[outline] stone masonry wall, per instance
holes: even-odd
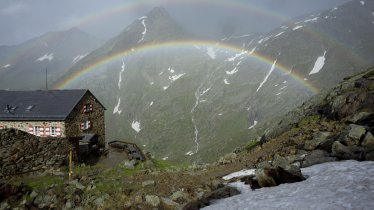
[[[38,137],[22,131],[14,129],[0,129],[0,179],[12,176],[35,171],[39,171],[47,169],[60,167],[68,164],[68,161],[70,150],[73,146],[66,138]]]
[[[58,137],[65,137],[65,123],[60,121],[48,121],[50,122],[44,121],[0,121],[0,129],[11,128],[17,129],[25,132],[30,133],[29,130],[30,126],[32,129],[32,127],[37,126],[43,128],[57,127],[61,129],[60,132],[60,136]],[[45,136],[47,135],[42,135]]]
[[[70,114],[67,118],[65,122],[66,132],[66,136],[70,137],[71,136],[79,136],[83,133],[97,134],[100,146],[103,147],[105,146],[105,134],[104,107],[90,94],[86,93],[78,104]],[[91,127],[86,130],[82,130],[80,124],[88,120],[91,121]],[[83,107],[87,104],[93,104],[93,110],[89,112],[83,113]]]

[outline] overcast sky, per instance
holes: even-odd
[[[53,30],[65,30],[73,27],[77,27],[101,39],[107,39],[117,34],[137,18],[144,15],[155,6],[163,6],[177,22],[187,29],[197,34],[221,38],[230,35],[236,35],[255,32],[266,32],[270,30],[293,17],[319,10],[328,9],[350,0],[0,0],[0,45],[11,45],[20,43]]]

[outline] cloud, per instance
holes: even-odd
[[[27,10],[28,8],[29,7],[25,4],[21,2],[20,2],[13,4],[6,7],[2,9],[0,9],[0,14],[10,16],[14,16],[19,14]]]

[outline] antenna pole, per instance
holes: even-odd
[[[47,77],[48,73],[48,69],[46,67],[45,74],[45,80],[46,86],[46,90],[48,90],[48,81]]]

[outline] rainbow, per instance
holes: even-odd
[[[263,7],[258,6],[252,3],[247,2],[244,0],[193,0],[187,1],[165,0],[160,0],[152,1],[152,3],[148,0],[134,0],[132,1],[127,1],[105,9],[99,12],[95,11],[95,13],[73,19],[69,21],[64,24],[64,28],[74,27],[78,27],[82,26],[96,23],[96,21],[111,18],[111,17],[136,11],[140,11],[154,7],[160,5],[165,5],[167,8],[170,7],[182,5],[189,6],[197,5],[202,6],[206,5],[206,7],[217,7],[221,8],[230,9],[241,12],[244,14],[249,14],[264,17],[268,19],[275,20],[279,22],[285,22],[291,19],[286,16],[277,13],[273,11],[268,10]]]
[[[75,81],[89,73],[107,64],[120,59],[124,57],[146,52],[163,49],[179,49],[185,47],[192,47],[196,46],[201,47],[209,47],[233,52],[234,53],[242,53],[246,50],[230,45],[208,41],[196,40],[178,40],[176,41],[172,41],[157,43],[149,43],[139,46],[136,48],[127,49],[107,56],[89,65],[84,67],[68,76],[54,86],[55,89],[62,89],[66,88],[70,85]],[[305,81],[303,76],[298,74],[297,71],[279,62],[276,62],[276,69],[290,75],[294,80],[298,82],[311,91],[315,94],[319,92],[319,89],[309,82]],[[255,52],[251,54],[247,51],[246,52],[246,56],[266,64],[270,66],[274,63],[274,59],[262,54]]]

